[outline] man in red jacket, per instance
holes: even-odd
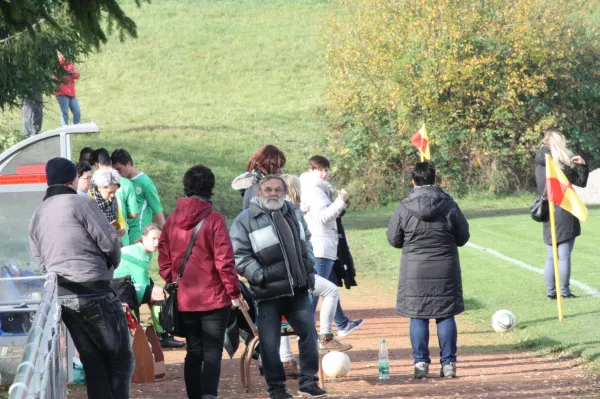
[[[216,179],[210,169],[202,165],[196,165],[186,172],[183,180],[185,197],[178,200],[174,211],[168,217],[159,240],[159,274],[168,283],[178,282],[178,308],[184,323],[184,332],[187,344],[187,353],[184,365],[184,376],[188,398],[217,399],[221,363],[226,325],[231,307],[239,306],[240,285],[235,267],[233,250],[225,219],[223,215],[213,210],[211,198]],[[183,261],[195,229],[201,222],[202,224],[182,274],[179,278]]]
[[[61,122],[62,126],[69,125],[69,108],[73,114],[73,124],[80,124],[80,107],[76,97],[75,86],[75,80],[79,78],[80,74],[73,64],[66,61],[63,55],[58,51],[59,62],[67,74],[62,77],[62,81],[59,87],[56,89],[55,94],[61,110]]]

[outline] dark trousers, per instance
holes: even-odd
[[[23,134],[26,138],[40,133],[42,125],[43,115],[43,100],[42,93],[35,91],[31,98],[25,98],[22,103],[22,114]]]
[[[180,312],[184,323],[184,329],[187,346],[187,352],[184,365],[184,376],[188,399],[201,399],[203,394],[217,396],[221,370],[221,364],[226,326],[230,311],[230,306],[219,309],[203,312]]]
[[[98,295],[73,298],[61,298],[62,319],[71,335],[84,369],[88,398],[93,399],[128,399],[130,392],[130,382],[134,367],[134,359],[130,344],[130,334],[121,303],[114,293],[107,293]]]
[[[285,316],[288,322],[299,337],[299,352],[300,372],[299,383],[300,389],[314,384],[319,365],[319,357],[315,332],[314,316],[307,291],[294,296],[261,301],[257,304],[256,321],[261,342],[260,349],[263,368],[270,395],[286,389],[285,385],[286,377],[279,354],[282,316]]]

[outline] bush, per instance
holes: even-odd
[[[457,193],[464,193],[473,189],[509,193],[524,190],[532,186],[533,157],[545,129],[551,126],[562,130],[569,139],[574,150],[586,154],[591,162],[600,160],[597,131],[600,123],[600,71],[598,65],[600,54],[600,34],[592,19],[598,8],[598,1],[514,0],[463,1],[454,0],[338,0],[339,10],[332,18],[328,35],[328,58],[331,82],[328,92],[328,109],[332,124],[330,142],[339,179],[344,183],[362,190],[365,201],[362,205],[381,204],[404,195],[409,185],[411,167],[418,159],[417,151],[410,142],[410,136],[425,122],[429,131],[432,159],[438,167],[442,185]]]

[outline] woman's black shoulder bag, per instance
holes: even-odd
[[[537,222],[544,222],[548,221],[549,215],[549,206],[548,201],[546,195],[546,188],[543,195],[538,197],[538,198],[530,208],[530,211],[532,219]]]
[[[164,289],[166,298],[161,305],[161,312],[159,317],[159,321],[164,330],[171,335],[182,337],[185,335],[183,324],[178,308],[177,294],[178,288],[178,283],[182,276],[187,262],[190,256],[197,237],[202,226],[208,215],[196,225],[181,266],[176,282],[168,285]]]

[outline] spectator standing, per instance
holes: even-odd
[[[133,185],[130,180],[122,176],[119,179],[120,186],[115,194],[119,204],[122,219],[127,221],[127,225],[124,227],[125,233],[121,238],[122,246],[127,246],[134,242],[130,240],[129,231],[129,220],[137,218],[139,212],[138,208],[137,199]],[[112,170],[112,160],[110,155],[105,148],[101,148],[93,151],[90,155],[90,161],[96,170]],[[150,258],[152,258],[152,251],[150,254]]]
[[[230,231],[235,255],[236,271],[247,279],[256,304],[256,320],[261,343],[260,352],[269,394],[271,399],[287,399],[292,397],[286,390],[284,369],[279,355],[282,317],[283,315],[299,337],[299,357],[300,363],[299,394],[314,398],[327,397],[327,392],[318,387],[315,376],[319,366],[319,358],[314,319],[309,300],[309,290],[314,290],[314,259],[310,242],[310,234],[302,213],[285,200],[287,189],[285,182],[280,176],[266,175],[259,183],[258,196],[251,200],[248,208],[241,212],[234,221]]]
[[[131,155],[125,149],[118,149],[113,152],[111,156],[113,167],[118,170],[121,175],[129,179],[133,186],[139,211],[137,216],[127,220],[129,227],[129,241],[136,241],[141,237],[144,227],[151,223],[154,215],[156,222],[159,226],[163,227],[165,223],[165,218],[163,212],[163,208],[155,185],[151,179],[144,173],[140,171],[135,167]]]
[[[567,143],[564,136],[556,131],[548,131],[545,135],[542,145],[535,158],[536,165],[535,172],[537,191],[540,196],[546,196],[546,166],[545,155],[549,153],[555,162],[559,164],[570,183],[580,187],[586,187],[589,174],[589,169],[585,161],[581,156],[575,155],[567,148]],[[560,293],[563,298],[568,299],[577,297],[570,291],[571,257],[576,238],[581,234],[580,220],[559,206],[555,206],[556,239],[558,244],[558,258],[560,281],[561,287],[559,287]],[[549,219],[543,223],[543,239],[547,249],[546,260],[544,267],[545,282],[548,300],[555,300],[557,296],[557,288],[555,282],[552,242]]]
[[[91,155],[94,151],[94,149],[90,147],[85,147],[81,149],[78,163],[85,163],[89,164],[93,166],[90,162],[90,159]]]
[[[85,163],[78,163],[76,167],[77,167],[77,173],[78,177],[77,186],[77,193],[84,196],[89,196],[88,192],[92,187],[92,168],[89,164]]]
[[[126,233],[127,226],[126,222],[123,218],[118,199],[114,196],[119,187],[120,176],[117,171],[113,169],[107,170],[104,169],[95,171],[92,177],[93,184],[88,196],[94,200],[111,225],[115,228],[118,236],[121,237]]]
[[[458,247],[465,245],[470,237],[468,224],[459,207],[453,199],[435,184],[435,166],[427,161],[416,165],[412,173],[414,188],[396,209],[389,223],[387,233],[388,242],[395,248],[402,248],[396,312],[402,316],[410,318],[410,338],[412,347],[414,366],[414,377],[419,379],[427,377],[431,360],[429,356],[429,320],[435,318],[440,349],[441,377],[456,377],[457,329],[454,316],[464,311],[462,283]]]
[[[43,94],[38,90],[32,88],[22,102],[22,112],[23,134],[26,138],[39,134],[41,130],[43,118]]]
[[[84,368],[88,399],[116,398],[123,399],[129,398],[131,377],[133,373],[134,359],[130,344],[130,335],[125,315],[120,301],[109,287],[114,271],[120,261],[120,243],[116,234],[96,204],[88,198],[78,195],[74,189],[77,173],[75,165],[67,159],[59,157],[49,160],[46,165],[47,190],[43,201],[33,215],[30,226],[30,246],[33,257],[43,273],[52,272],[58,275],[58,294],[62,312],[62,319],[70,333]]]
[[[69,110],[71,110],[73,117],[73,124],[79,124],[81,119],[80,108],[76,95],[75,84],[75,80],[80,78],[80,74],[73,64],[67,61],[62,54],[63,53],[58,52],[59,62],[61,66],[65,71],[65,75],[61,77],[61,81],[59,87],[56,89],[55,94],[61,110],[61,125],[65,126],[69,125]]]
[[[332,268],[337,257],[339,237],[336,220],[346,209],[349,196],[345,190],[340,190],[337,197],[333,198],[334,189],[328,182],[330,167],[330,163],[328,159],[322,156],[317,155],[310,158],[308,162],[308,171],[302,174],[300,178],[301,184],[301,209],[305,214],[307,224],[312,234],[311,243],[314,249],[315,261],[315,270],[318,275],[332,282],[337,285],[337,277]],[[353,320],[346,316],[338,300],[334,321],[335,320],[339,336],[343,338],[357,329],[363,324],[363,319]],[[318,304],[319,297],[312,297],[312,307],[314,315]]]
[[[232,188],[241,192],[243,200],[243,209],[248,208],[251,200],[256,197],[259,190],[258,183],[265,175],[278,175],[282,174],[282,170],[285,165],[286,161],[285,155],[276,147],[272,145],[267,145],[262,147],[254,153],[247,163],[246,172],[235,178],[232,184]]]
[[[215,181],[214,175],[210,169],[202,165],[196,165],[186,172],[183,179],[185,197],[178,200],[175,209],[170,215],[164,226],[159,242],[159,274],[169,284],[176,282],[183,260],[196,228],[200,227],[182,276],[178,283],[178,306],[184,325],[184,331],[187,344],[187,352],[184,364],[184,376],[187,393],[189,398],[215,399],[218,394],[225,330],[231,307],[239,307],[240,284],[235,270],[232,246],[224,216],[212,209],[212,197]]]

